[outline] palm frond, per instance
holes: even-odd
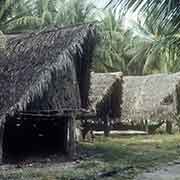
[[[3,31],[0,31],[0,50],[4,49],[2,50],[4,50],[6,46],[6,42],[7,40],[6,36],[1,32]]]
[[[111,6],[116,9],[116,8],[120,6],[125,9],[129,10],[130,9],[134,11],[138,10],[139,12],[143,13],[146,18],[146,19],[151,18],[152,14],[153,16],[153,20],[155,24],[158,20],[159,21],[163,24],[164,28],[167,24],[170,24],[174,26],[176,31],[179,30],[180,26],[179,20],[180,8],[180,1],[178,0],[150,0],[152,1],[148,0],[144,1],[145,0],[109,0],[107,6]]]

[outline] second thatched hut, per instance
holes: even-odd
[[[89,96],[90,102],[90,110],[96,112],[97,116],[97,125],[96,129],[106,129],[107,134],[108,132],[112,127],[115,123],[115,122],[120,120],[121,114],[122,94],[122,86],[123,80],[122,78],[123,76],[121,72],[117,72],[119,73],[92,73],[91,75],[91,79],[90,98]]]
[[[151,124],[161,125],[164,122],[170,122],[174,120],[174,115],[178,113],[177,111],[177,107],[179,103],[177,100],[177,93],[178,89],[177,88],[180,81],[180,73],[176,73],[174,74],[159,74],[143,76],[128,76],[124,77],[123,94],[122,114],[121,118],[122,122],[132,124],[132,125],[137,124],[142,124],[143,121],[149,122]]]

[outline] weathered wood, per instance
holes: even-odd
[[[79,113],[77,112],[82,113],[89,113],[91,112],[86,109],[81,108],[79,109],[65,108],[64,108],[60,110],[45,110],[31,111],[25,111],[27,112],[22,111],[18,112],[24,114],[26,113],[31,114],[57,114],[61,113],[59,114],[66,113]]]
[[[56,119],[63,118],[70,118],[72,116],[71,113],[62,113],[48,114],[28,113],[21,113],[23,112],[16,114],[15,116],[16,118],[20,117],[27,118],[40,118],[44,120]],[[93,119],[97,118],[96,113],[90,112],[86,113],[82,112],[83,113],[76,113],[76,117],[75,120],[78,119],[76,120],[85,119],[83,120],[88,119]]]
[[[64,133],[65,131],[65,135],[64,138],[65,136],[64,143],[65,153],[68,153],[68,121],[65,121],[65,128],[64,126],[65,130]]]
[[[145,123],[145,127],[144,131],[148,132],[148,120],[146,118]]]
[[[69,143],[70,139],[69,141],[70,137],[69,139],[70,135],[69,129],[70,125],[70,121],[69,118],[66,122],[66,152],[68,155],[69,149],[69,145],[70,141]]]
[[[72,113],[71,118],[69,118],[68,122],[69,120],[69,151],[68,149],[69,158],[72,159],[75,153],[75,118],[76,118],[74,113]]]
[[[168,134],[172,134],[172,122],[167,120],[166,123],[166,131]]]
[[[104,136],[107,137],[109,136],[110,129],[109,125],[110,127],[110,120],[109,115],[106,115],[104,119]]]
[[[4,163],[3,162],[3,143],[4,129],[4,125],[3,121],[0,125],[0,164]]]

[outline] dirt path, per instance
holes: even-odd
[[[167,166],[161,168],[151,172],[146,172],[138,176],[135,180],[180,180],[180,161],[176,161],[172,163],[171,163]]]

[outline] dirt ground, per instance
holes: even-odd
[[[152,172],[146,172],[140,175],[136,178],[134,179],[137,180],[180,180],[180,160],[177,165],[176,162],[164,167],[158,168],[158,169],[154,171],[153,169]]]
[[[25,161],[21,160],[17,163],[13,164],[7,164],[0,166],[0,180],[162,180],[180,180],[180,159],[180,141],[180,134],[176,134],[172,135],[149,135],[127,136],[115,136],[107,138],[101,137],[97,137],[94,143],[84,142],[80,144],[79,155],[71,162],[61,155],[54,155],[46,157],[44,156],[36,158],[28,157]]]

